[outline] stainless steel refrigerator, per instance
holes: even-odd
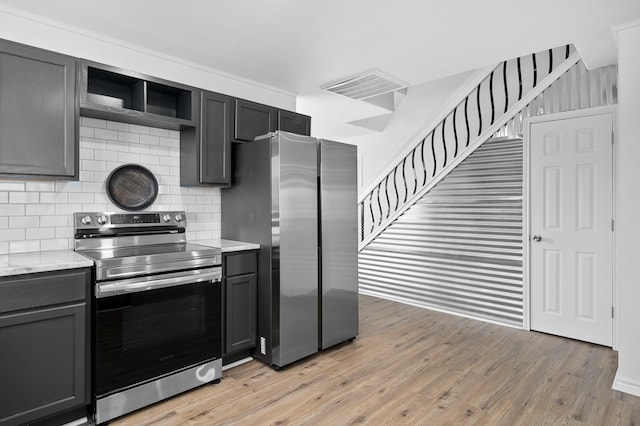
[[[255,242],[261,245],[258,256],[258,304],[257,327],[258,343],[253,356],[275,367],[281,367],[336,344],[355,338],[358,333],[357,243],[357,153],[356,146],[277,131],[248,143],[234,144],[232,154],[233,175],[231,188],[222,189],[222,238]]]

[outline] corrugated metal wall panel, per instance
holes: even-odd
[[[427,307],[437,308],[512,325],[522,324],[522,141],[497,139],[486,143],[462,163],[431,191],[405,213],[360,254],[359,278],[361,292]]]
[[[523,121],[526,117],[613,104],[617,103],[617,68],[613,65],[588,72],[580,61],[504,126],[499,132],[460,164],[448,176],[410,208],[361,252],[359,258],[359,285],[362,293],[429,308],[433,308],[508,325],[521,327],[523,319],[522,274],[523,247],[522,234],[522,143],[521,138]]]

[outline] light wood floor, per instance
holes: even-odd
[[[255,360],[226,371],[220,384],[201,387],[117,420],[114,425],[341,425],[356,424],[385,425],[460,425],[464,424],[495,425],[640,425],[640,398],[610,390],[617,364],[617,354],[609,348],[538,333],[518,330],[413,307],[367,296],[360,296],[360,335],[355,341],[311,357],[277,372]]]

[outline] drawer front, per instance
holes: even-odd
[[[70,302],[86,300],[86,284],[90,279],[90,269],[77,269],[48,273],[42,273],[0,278],[0,313]]]
[[[256,273],[256,253],[252,251],[238,254],[229,254],[225,255],[225,276],[227,277],[252,273]]]

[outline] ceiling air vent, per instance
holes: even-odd
[[[362,74],[342,80],[338,82],[322,87],[322,89],[331,92],[357,100],[366,100],[370,98],[405,89],[408,85],[398,80],[388,76],[376,70],[372,70]]]

